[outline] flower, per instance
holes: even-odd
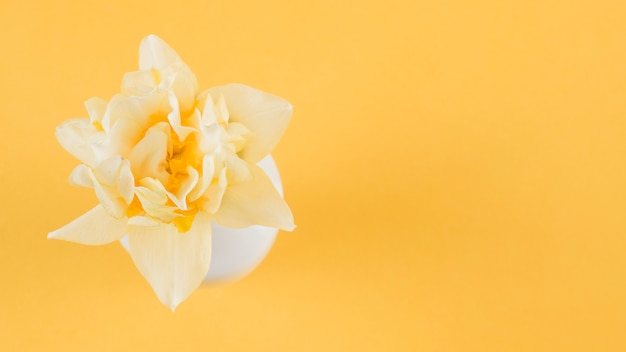
[[[267,176],[256,164],[273,149],[284,132],[291,117],[292,105],[278,97],[241,84],[229,84],[199,92],[196,77],[173,49],[154,34],[142,39],[139,52],[139,70],[124,75],[120,92],[109,101],[93,97],[85,102],[88,118],[69,119],[57,128],[56,136],[62,147],[82,162],[70,175],[69,183],[94,189],[100,204],[64,227],[50,233],[47,237],[91,245],[107,244],[128,235],[131,256],[137,268],[153,288],[160,301],[173,310],[199,286],[209,269],[211,253],[211,222],[234,228],[262,225],[290,231],[295,228],[292,213]]]

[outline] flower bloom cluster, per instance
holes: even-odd
[[[52,238],[93,245],[110,243],[128,235],[130,253],[136,266],[151,285],[161,302],[173,309],[199,286],[209,269],[211,253],[211,221],[227,227],[238,228],[261,225],[288,230],[295,228],[291,211],[263,171],[255,164],[270,153],[284,132],[291,117],[292,107],[288,102],[278,97],[241,84],[230,84],[199,92],[196,77],[173,49],[155,35],[145,37],[140,46],[139,70],[125,74],[120,92],[109,101],[93,97],[85,102],[88,118],[70,119],[56,129],[57,139],[66,150],[82,162],[70,174],[70,183],[94,189],[100,204],[69,224],[48,234]]]

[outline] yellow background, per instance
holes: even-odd
[[[0,5],[0,351],[239,351],[625,351],[626,343],[626,4],[622,1],[335,1],[166,1],[3,1]],[[269,256],[253,274],[231,286],[198,290],[173,313],[161,305],[119,244],[91,248],[45,238],[47,233],[89,210],[97,202],[91,191],[68,186],[67,175],[77,163],[54,139],[54,127],[67,118],[86,116],[82,102],[95,95],[108,99],[118,91],[123,73],[136,69],[139,41],[154,32],[171,44],[196,73],[202,88],[239,81],[288,98],[295,107],[291,125],[274,153],[298,227],[294,233],[281,233]]]

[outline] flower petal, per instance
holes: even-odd
[[[293,216],[288,206],[281,197],[264,171],[256,165],[249,163],[249,167],[254,177],[248,181],[229,185],[224,194],[218,211],[214,216],[214,220],[219,224],[223,226],[235,228],[241,228],[256,225],[260,225],[277,228],[289,231],[294,230]]]
[[[151,227],[141,226],[129,226],[129,241],[130,253],[136,266],[140,272],[149,283],[162,303],[174,310],[178,304],[187,298],[201,283],[209,269],[211,253],[211,223],[207,214],[200,212],[196,215],[190,231],[180,234],[174,225],[166,224]]]
[[[94,188],[96,195],[100,203],[109,215],[117,219],[123,218],[128,205],[119,193],[116,186],[102,184],[101,180],[98,179],[91,168],[85,165],[80,165],[72,171],[70,178],[70,184]]]
[[[175,63],[182,61],[177,53],[167,43],[157,36],[152,34],[144,38],[140,44],[139,55],[139,66],[141,70],[147,70],[153,68],[158,70],[162,70]]]
[[[290,103],[280,97],[240,84],[230,84],[209,89],[207,93],[214,97],[218,97],[223,94],[229,113],[230,122],[239,122],[249,129],[255,137],[249,141],[240,153],[241,157],[249,162],[256,163],[271,152],[283,134],[290,120],[292,113],[292,107]]]
[[[213,183],[209,186],[204,198],[205,200],[202,205],[205,210],[214,215],[218,210],[221,204],[228,182],[226,175],[226,168],[222,168],[217,178],[217,182]]]
[[[240,158],[236,154],[232,153],[228,153],[226,157],[226,168],[227,172],[226,176],[229,182],[230,183],[235,184],[252,180],[254,176],[252,171],[250,167],[251,164]]]
[[[136,179],[140,179],[146,177],[156,177],[163,183],[167,182],[169,175],[166,169],[166,159],[168,151],[168,144],[170,143],[169,128],[168,123],[162,122],[150,127],[143,138],[137,143],[128,155],[128,159],[130,162],[132,173]]]
[[[120,239],[126,234],[127,222],[127,218],[117,219],[108,214],[100,204],[69,224],[48,234],[48,239],[57,239],[89,245],[100,245],[109,243]]]
[[[153,94],[142,96],[136,96],[124,98],[114,97],[109,105],[102,122],[103,129],[107,132],[107,152],[111,155],[119,154],[125,157],[132,148],[143,136],[149,126],[154,123],[151,119],[158,111],[165,94],[161,92],[156,92]]]
[[[87,100],[84,104],[88,112],[90,121],[93,124],[98,122],[101,127],[101,122],[108,105],[107,101],[101,98],[94,97]]]
[[[131,171],[130,164],[129,160],[123,159],[118,182],[118,191],[120,195],[128,205],[131,203],[134,196],[134,177]]]
[[[188,195],[188,199],[193,202],[199,198],[204,194],[211,183],[213,179],[215,171],[215,158],[212,154],[208,154],[204,156],[202,166],[202,173],[192,191]]]
[[[124,218],[127,207],[127,205],[122,197],[118,195],[114,187],[103,185],[98,182],[91,174],[95,192],[100,203],[110,216],[119,219]]]
[[[198,89],[197,79],[193,73],[183,62],[179,63],[175,63],[161,72],[163,79],[159,84],[159,88],[165,91],[172,91],[176,96],[180,106],[180,110],[186,114],[190,112],[194,104]]]
[[[182,178],[179,185],[175,191],[176,192],[167,192],[167,195],[172,202],[179,208],[182,210],[188,210],[187,197],[196,185],[198,182],[199,177],[199,173],[191,166],[187,166],[186,170],[187,172],[187,177]]]
[[[198,88],[197,79],[193,73],[174,50],[166,43],[161,39],[155,35],[151,35],[143,39],[140,45],[140,50],[139,65],[141,70],[157,69],[160,81],[158,85],[161,90],[173,90],[180,103],[181,111],[188,112],[193,106]]]
[[[148,216],[143,216],[137,215],[139,216],[134,216],[129,218],[128,220],[128,224],[130,225],[141,226],[151,226],[149,227],[158,226],[162,224],[162,223]]]
[[[115,155],[100,163],[93,171],[94,175],[99,182],[104,185],[111,186],[116,185],[119,177],[120,170],[122,166],[123,159],[119,155]]]
[[[149,215],[160,220],[168,222],[182,215],[176,212],[178,208],[166,205],[168,198],[166,190],[159,180],[147,177],[139,181],[140,186],[135,187],[135,193],[141,203],[143,210]]]
[[[80,186],[89,188],[93,188],[94,186],[91,175],[92,174],[91,170],[88,166],[84,164],[80,164],[71,171],[69,178],[69,183],[74,186]]]
[[[168,115],[168,120],[172,128],[178,137],[180,141],[184,141],[190,133],[197,131],[195,128],[187,126],[183,126],[181,120],[179,103],[177,98],[173,91],[169,91],[169,101],[172,111]]]
[[[58,141],[64,149],[82,162],[89,165],[93,165],[96,161],[95,153],[89,141],[98,132],[95,127],[91,124],[88,118],[82,118],[78,119],[71,119],[58,126],[55,134]]]
[[[122,81],[121,92],[127,95],[144,95],[148,94],[153,91],[156,87],[158,83],[157,78],[158,78],[156,72],[152,69],[147,70],[142,70],[126,73],[123,77]]]

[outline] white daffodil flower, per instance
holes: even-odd
[[[241,84],[230,84],[199,92],[196,77],[173,49],[154,34],[141,41],[139,56],[139,70],[124,75],[121,92],[108,101],[93,97],[85,102],[88,118],[68,120],[57,128],[56,136],[62,147],[82,162],[70,175],[70,183],[94,189],[100,204],[69,224],[51,233],[47,237],[90,245],[107,244],[128,235],[130,253],[137,268],[150,284],[161,302],[173,310],[199,286],[209,269],[211,254],[211,221],[227,227],[239,228],[260,225],[291,231],[295,228],[291,211],[264,172],[255,164],[271,152],[284,132],[293,112],[290,103],[278,97]]]

